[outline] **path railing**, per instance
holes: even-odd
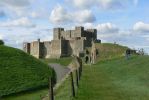
[[[76,57],[75,57],[74,61],[75,59],[75,64],[73,64],[73,65],[70,69],[72,70],[69,72],[67,77],[70,77],[70,81],[69,79],[70,82],[71,90],[71,96],[74,97],[76,96],[76,89],[80,88],[79,87],[79,82],[81,78],[82,74],[82,60],[80,58]],[[55,91],[54,86],[54,80],[51,78],[49,78],[49,100],[55,100],[54,95],[55,97],[54,93],[54,89]],[[78,88],[75,88],[76,87]]]

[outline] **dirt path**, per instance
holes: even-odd
[[[53,63],[48,64],[51,66],[49,67],[51,67],[55,70],[57,77],[57,82],[60,82],[70,70],[70,69],[66,67],[59,64]]]

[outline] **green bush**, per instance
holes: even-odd
[[[4,45],[4,41],[2,40],[0,40],[0,45]]]

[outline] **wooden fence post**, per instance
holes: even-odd
[[[79,81],[78,83],[79,79],[78,74],[78,70],[76,68],[76,84],[78,88],[79,86]]]
[[[71,84],[72,92],[72,96],[75,97],[75,91],[73,78],[73,73],[71,71],[70,75],[71,79]]]
[[[80,66],[78,69],[78,80],[80,80]]]
[[[51,76],[49,79],[49,100],[54,100],[53,85],[53,78]]]
[[[80,65],[79,70],[79,81],[81,79],[82,71],[82,65]]]

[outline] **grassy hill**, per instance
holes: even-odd
[[[110,59],[121,57],[125,55],[126,48],[127,50],[128,48],[128,47],[117,44],[107,43],[96,43],[95,46],[96,44],[96,48],[98,52],[98,53],[96,61],[97,62],[105,60]],[[91,51],[91,47],[87,48],[86,48],[89,52],[90,53]]]
[[[133,56],[128,60],[127,61],[123,55],[127,47],[119,46],[121,45],[109,44],[97,44],[98,48],[100,51],[100,57],[98,60],[99,62],[95,64],[90,66],[90,65],[83,66],[83,75],[80,82],[79,89],[77,90],[77,94],[75,98],[73,98],[73,100],[148,100],[149,98],[149,92],[148,88],[149,84],[149,77],[148,79],[149,73],[149,56]],[[63,85],[63,86],[60,87],[56,93],[56,100],[72,100],[71,94],[70,79],[68,78]]]
[[[86,66],[85,65],[82,79],[80,83],[80,87],[77,94],[77,98],[73,99],[76,100],[100,100],[98,99],[105,100],[148,100],[149,98],[149,92],[148,88],[149,84],[149,77],[148,79],[149,73],[149,67],[148,69],[149,63],[149,57],[147,56],[135,56],[130,59],[131,60],[127,60],[124,58],[119,58],[106,61],[100,62],[94,65],[90,66]]]
[[[96,48],[98,49],[99,53],[99,55],[97,59],[99,61],[100,60],[104,60],[116,58],[121,57],[125,55],[125,52],[128,47],[123,46],[118,44],[105,43],[101,43],[100,45],[100,43],[96,43]]]
[[[20,50],[13,48],[5,46],[0,45],[0,97],[5,95],[9,95],[10,94],[19,92],[29,90],[35,90],[33,89],[44,87],[48,85],[48,79],[51,74],[52,70],[44,63],[27,54]]]

